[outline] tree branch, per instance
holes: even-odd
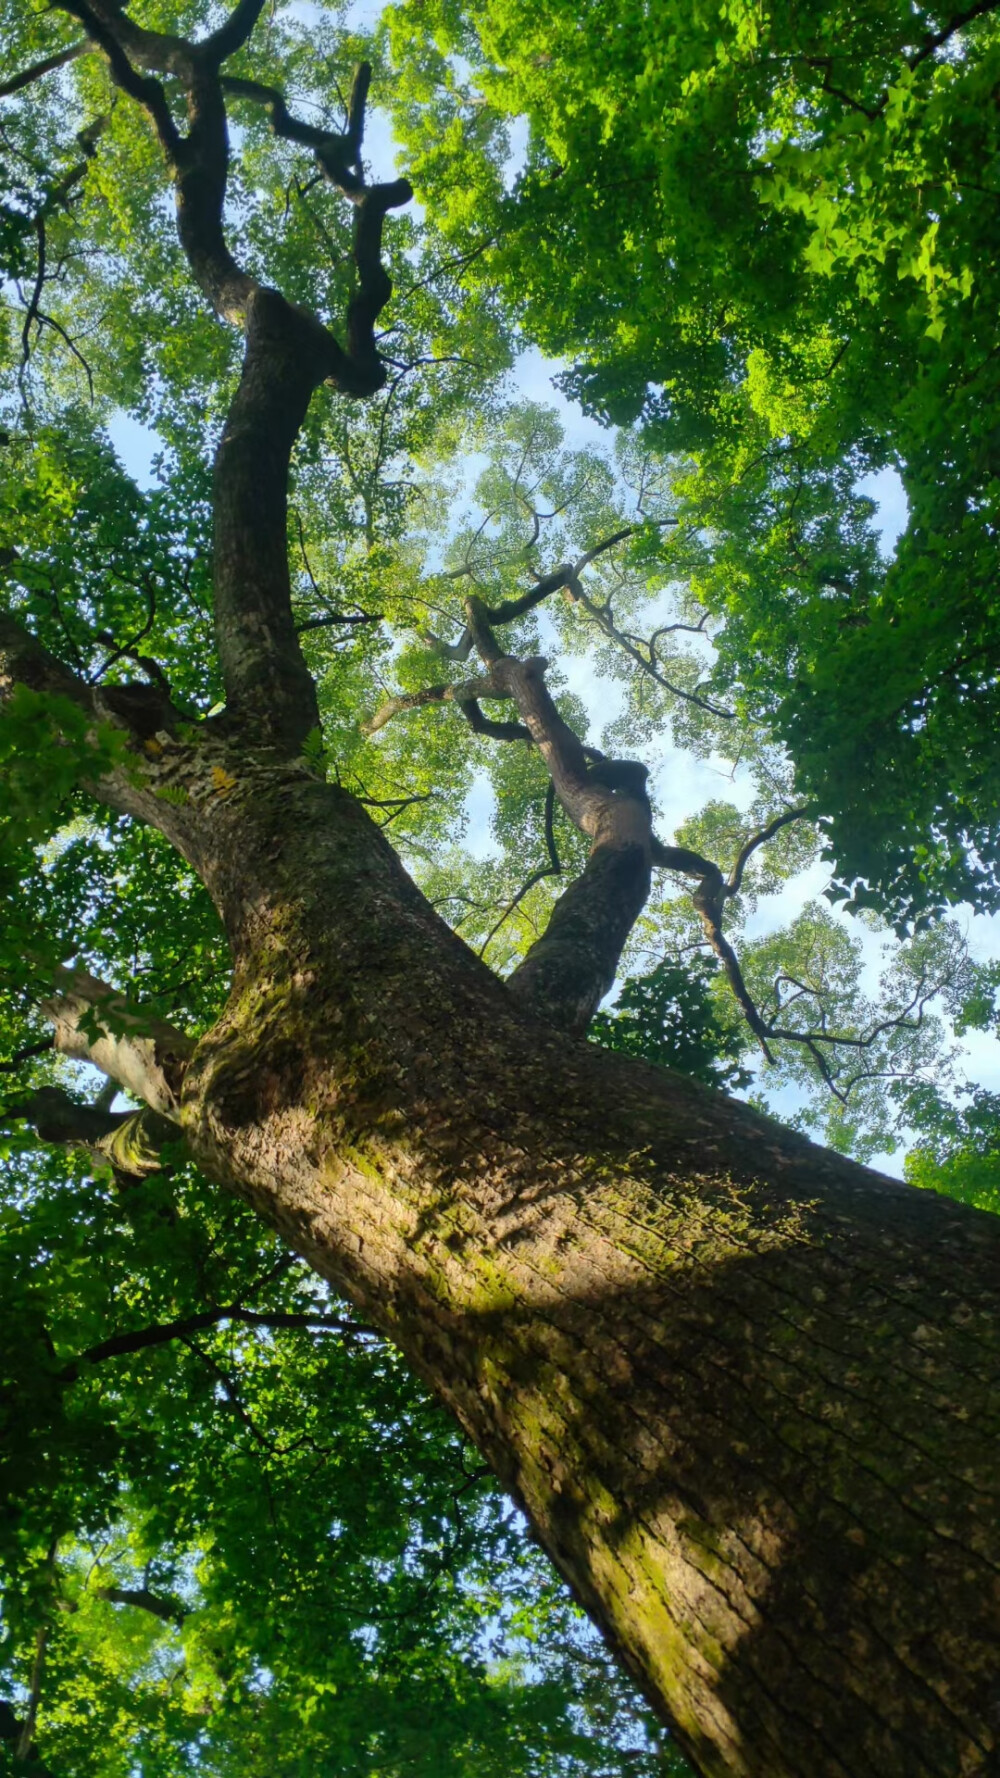
[[[744,872],[749,859],[758,848],[766,843],[785,827],[801,819],[807,818],[810,813],[808,806],[787,811],[776,817],[762,830],[746,841],[738,855],[729,877],[727,887],[729,896],[733,897],[739,892]]]
[[[56,0],[59,8],[77,19],[83,26],[92,44],[104,52],[114,83],[143,107],[150,117],[171,166],[176,167],[182,139],[171,115],[162,84],[150,75],[141,75],[132,62],[180,75],[188,72],[189,60],[180,53],[190,48],[180,40],[141,30],[110,0]]]
[[[545,805],[545,835],[548,863],[534,871],[525,881],[507,904],[479,947],[478,956],[483,957],[491,941],[515,911],[532,887],[549,876],[562,874],[562,868],[555,842],[554,825],[555,787],[551,778],[546,790]]]
[[[460,700],[460,710],[474,733],[489,738],[504,741],[532,741],[530,730],[521,723],[495,720],[485,716],[476,699]]]
[[[222,63],[246,44],[264,8],[267,0],[239,0],[225,23],[197,45],[200,58],[207,66],[218,69]]]
[[[504,601],[495,608],[483,607],[483,617],[487,624],[494,626],[513,621],[534,608],[554,592],[571,587],[586,567],[601,555],[637,532],[642,526],[629,525],[603,539],[572,564],[561,564],[545,576],[538,579],[533,587],[517,598]],[[467,625],[458,643],[449,645],[428,632],[427,639],[436,652],[444,658],[460,662],[467,660],[474,646],[473,630]],[[451,578],[460,578],[473,572],[470,564],[451,572]],[[674,524],[675,520],[664,520],[664,524]]]
[[[166,1114],[147,1108],[137,1111],[112,1112],[100,1104],[83,1105],[58,1086],[42,1086],[0,1108],[0,1122],[24,1121],[32,1125],[42,1142],[81,1148],[125,1178],[142,1179],[164,1170],[163,1151],[168,1145],[178,1147],[183,1141],[179,1124]]]
[[[105,804],[179,837],[186,811],[171,808],[157,797],[155,788],[146,788],[150,770],[149,744],[159,748],[155,735],[172,730],[184,720],[161,686],[137,682],[93,687],[58,660],[12,613],[0,610],[0,705],[13,697],[19,684],[32,691],[66,699],[82,710],[88,719],[88,743],[100,737],[101,729],[111,726],[123,732],[133,760],[110,764],[104,759],[91,778],[82,767],[81,786]],[[58,732],[59,719],[56,705],[52,726]]]
[[[54,1047],[61,1053],[93,1064],[134,1098],[141,1099],[154,1110],[175,1118],[179,1110],[181,1083],[195,1046],[194,1040],[169,1023],[130,1002],[126,996],[82,970],[60,970],[58,978],[59,993],[42,1002],[40,1011],[54,1026]]]
[[[361,725],[362,734],[370,736],[380,731],[397,715],[435,703],[458,703],[466,715],[466,706],[475,705],[478,698],[506,698],[511,694],[496,686],[489,676],[452,685],[440,684],[424,688],[414,693],[397,695],[386,700],[372,716]],[[474,730],[480,724],[477,732],[488,732],[485,718],[466,716]]]
[[[600,606],[589,598],[576,576],[568,585],[570,596],[583,606],[601,630],[639,666],[641,670],[672,695],[723,720],[735,720],[735,713],[716,704],[696,691],[687,690],[667,678],[658,665],[654,641],[644,643],[649,658],[644,657],[632,638],[615,625],[608,605]],[[661,629],[657,634],[667,633]]]
[[[575,563],[559,565],[522,595],[491,608],[483,607],[484,620],[492,626],[508,623],[532,610],[554,592],[565,589],[574,601],[580,604],[608,637],[624,650],[640,668],[672,695],[724,720],[734,720],[734,714],[695,691],[690,691],[668,680],[657,665],[655,639],[676,629],[700,633],[705,625],[664,625],[645,646],[649,658],[644,657],[635,641],[615,626],[607,605],[601,606],[587,596],[580,578],[585,569],[603,554],[643,529],[643,525],[628,525],[611,534],[580,556]],[[449,644],[428,631],[425,638],[435,652],[443,658],[459,662],[467,660],[475,643],[472,632],[468,625],[457,643]],[[461,569],[449,571],[453,579],[473,574],[472,563],[466,563]],[[671,518],[652,522],[662,526],[676,525],[679,521]]]
[[[91,50],[92,45],[84,40],[74,44],[63,50],[43,59],[17,74],[0,83],[0,98],[8,97],[43,78],[48,73],[58,69]]]
[[[60,1382],[72,1382],[77,1380],[84,1365],[94,1366],[113,1358],[128,1355],[180,1339],[185,1340],[192,1334],[227,1321],[265,1329],[312,1329],[379,1338],[377,1330],[364,1324],[326,1315],[273,1311],[253,1311],[236,1304],[208,1310],[168,1323],[156,1324],[137,1330],[116,1335],[87,1349],[62,1367],[58,1374]]]
[[[70,699],[85,710],[97,723],[99,714],[94,693],[82,680],[46,649],[36,637],[9,612],[0,610],[0,702],[11,696],[16,685],[22,684],[37,692],[54,693]]]
[[[387,373],[375,346],[374,325],[393,288],[380,259],[385,213],[413,195],[406,180],[366,187],[359,163],[371,66],[362,63],[356,72],[345,135],[297,123],[277,89],[218,73],[223,60],[247,40],[261,9],[259,0],[240,0],[224,25],[201,44],[138,27],[114,0],[59,0],[104,52],[115,82],[145,109],[156,127],[176,186],[178,234],[193,275],[219,314],[245,326],[247,346],[241,382],[230,409],[215,465],[214,560],[216,639],[230,717],[252,725],[293,753],[320,724],[315,691],[293,620],[287,541],[287,486],[291,451],[316,387],[325,381],[351,396],[369,396],[384,384]],[[311,145],[323,174],[355,204],[354,255],[359,285],[347,308],[347,351],[318,319],[261,286],[235,263],[226,241],[223,216],[230,158],[224,92],[267,107],[274,132]],[[174,123],[158,73],[175,76],[187,96],[188,131],[183,137]]]
[[[827,1088],[845,1106],[853,1087],[864,1075],[856,1075],[842,1088],[837,1081],[820,1045],[865,1051],[890,1029],[920,1029],[924,1004],[938,988],[929,988],[924,974],[909,1002],[900,1012],[876,1023],[860,1038],[816,1028],[799,1030],[763,1016],[748,988],[737,955],[722,931],[725,905],[738,894],[746,866],[754,851],[786,826],[809,815],[808,807],[783,812],[743,844],[727,880],[718,865],[683,847],[667,846],[653,839],[653,864],[701,879],[691,899],[699,915],[708,944],[719,959],[731,990],[769,1065],[776,1061],[770,1043],[785,1042],[801,1045],[808,1050]],[[817,991],[795,982],[801,993],[816,996]],[[784,1009],[775,990],[779,1013]],[[919,1013],[915,1020],[909,1017],[916,1007]]]
[[[545,660],[520,661],[502,653],[492,631],[486,607],[474,597],[466,605],[468,632],[489,671],[491,685],[514,701],[523,724],[548,767],[552,790],[575,825],[593,841],[586,868],[557,901],[545,931],[508,979],[507,986],[518,1002],[534,1013],[571,1030],[584,1032],[603,995],[611,988],[624,943],[648,895],[650,879],[650,808],[645,792],[646,769],[632,762],[588,761],[588,751],[561,716],[544,683]],[[551,859],[555,850],[550,817],[548,827]],[[533,875],[533,882],[552,872],[552,865]]]
[[[912,71],[937,50],[942,47],[963,27],[977,18],[997,11],[1000,7],[1000,0],[975,0],[975,3],[951,18],[941,30],[926,37],[919,50],[909,60],[909,65]]]
[[[131,1605],[155,1616],[164,1622],[180,1625],[188,1615],[188,1608],[179,1600],[174,1597],[155,1595],[148,1588],[134,1589],[113,1586],[93,1588],[93,1596],[112,1603]]]
[[[50,1038],[22,1046],[7,1060],[0,1062],[0,1073],[15,1073],[25,1062],[52,1053],[54,1039]]]
[[[347,131],[337,134],[294,118],[280,89],[253,80],[223,76],[220,86],[228,93],[264,108],[274,134],[311,148],[323,177],[355,204],[354,259],[359,285],[347,308],[347,358],[332,378],[343,392],[362,396],[375,393],[386,381],[385,366],[377,350],[374,335],[375,322],[392,294],[392,283],[382,263],[381,247],[384,219],[388,211],[410,202],[413,187],[404,179],[367,186],[360,166],[367,97],[371,79],[371,65],[365,61],[357,65],[349,105]]]

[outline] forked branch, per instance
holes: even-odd
[[[339,134],[297,122],[275,88],[221,74],[222,63],[248,41],[263,0],[240,0],[224,24],[201,43],[139,27],[114,0],[57,0],[82,23],[90,41],[104,53],[114,82],[144,109],[154,124],[176,187],[178,235],[195,279],[220,315],[246,328],[247,347],[243,374],[216,458],[214,548],[216,636],[229,713],[294,752],[320,723],[314,689],[293,620],[287,545],[287,487],[291,452],[314,391],[323,381],[351,396],[370,396],[387,380],[373,330],[393,288],[381,260],[384,216],[412,196],[405,179],[367,187],[361,163],[365,105],[372,70],[363,63],[356,73],[345,133]],[[227,243],[225,221],[229,152],[225,94],[267,107],[275,133],[310,146],[322,172],[355,206],[354,255],[357,283],[346,314],[346,348],[320,320],[263,286],[236,262]],[[175,122],[162,76],[178,81],[186,99],[186,132]]]

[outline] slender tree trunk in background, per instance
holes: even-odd
[[[232,1002],[188,1069],[184,1117],[190,1142],[209,1175],[234,1187],[396,1342],[455,1413],[530,1518],[545,1547],[704,1773],[774,1778],[938,1778],[996,1770],[1000,1663],[996,1435],[1000,1406],[1000,1231],[995,1220],[882,1178],[685,1079],[580,1043],[523,1016],[504,988],[436,918],[360,807],[298,767],[248,760],[212,823],[212,844],[194,859],[226,921],[236,963]]]

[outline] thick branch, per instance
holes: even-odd
[[[125,1178],[145,1178],[164,1170],[163,1150],[169,1146],[176,1147],[183,1141],[179,1124],[163,1113],[147,1108],[133,1112],[112,1112],[99,1104],[83,1105],[57,1086],[43,1086],[0,1109],[0,1121],[23,1121],[32,1125],[42,1142],[81,1148]]]
[[[259,0],[240,0],[225,24],[201,45],[138,27],[112,0],[61,0],[106,55],[114,81],[142,105],[154,122],[176,185],[178,235],[195,279],[220,315],[246,326],[247,346],[243,372],[216,458],[214,563],[216,635],[229,713],[293,751],[320,725],[314,686],[303,657],[292,615],[287,543],[287,486],[291,451],[315,388],[324,381],[357,397],[381,388],[387,374],[375,346],[374,325],[392,290],[380,259],[385,213],[412,196],[406,180],[366,188],[360,166],[365,104],[372,70],[363,63],[356,72],[346,136],[296,123],[276,89],[218,74],[222,61],[246,41],[261,10]],[[266,105],[275,133],[310,144],[324,173],[356,206],[354,254],[359,286],[348,307],[346,352],[320,321],[260,285],[236,264],[225,241],[224,216],[229,157],[225,92]],[[157,73],[169,73],[181,82],[187,98],[188,133],[180,136]]]
[[[173,1597],[153,1594],[148,1588],[134,1589],[111,1586],[103,1586],[92,1589],[96,1597],[112,1603],[130,1605],[145,1611],[165,1622],[180,1625],[188,1614],[188,1608],[179,1600]]]
[[[650,882],[651,827],[644,768],[632,762],[588,761],[588,751],[560,714],[544,683],[545,660],[520,661],[501,653],[481,601],[470,599],[467,604],[468,627],[493,683],[514,701],[523,723],[548,768],[554,792],[574,824],[594,842],[585,870],[567,889],[555,906],[545,931],[507,981],[509,989],[519,1002],[547,1020],[575,1031],[585,1030],[602,997],[612,986],[624,943],[647,898]],[[536,872],[535,881],[550,871]]]
[[[409,694],[401,694],[387,699],[361,727],[364,734],[370,736],[380,731],[397,715],[435,703],[458,703],[475,731],[489,734],[490,728],[480,712],[478,716],[468,714],[469,707],[478,709],[477,700],[483,698],[507,698],[511,694],[497,685],[490,676],[453,684],[437,684]]]
[[[9,612],[0,610],[0,703],[10,697],[16,685],[21,684],[36,692],[54,693],[70,699],[88,712],[96,723],[99,719],[96,695],[90,687],[45,648],[43,644]]]
[[[124,732],[132,759],[109,765],[107,754],[96,754],[93,775],[88,775],[86,755],[81,761],[80,786],[106,805],[153,824],[180,845],[182,832],[188,824],[187,810],[162,801],[153,780],[152,757],[164,751],[156,736],[173,730],[184,721],[162,686],[137,682],[100,686],[91,686],[57,659],[11,613],[0,611],[0,705],[12,697],[19,685],[54,698],[64,698],[81,708],[89,720],[85,745],[97,744],[102,727],[111,726]],[[56,703],[52,710],[53,739],[60,740],[60,711]]]
[[[485,716],[476,699],[460,700],[460,708],[474,733],[488,738],[505,741],[532,741],[531,733],[524,725],[516,722],[494,720]]]
[[[54,1048],[75,1059],[92,1063],[132,1097],[143,1100],[151,1109],[174,1117],[178,1114],[183,1076],[195,1046],[194,1040],[171,1024],[130,1003],[124,995],[85,972],[65,970],[59,973],[57,994],[41,1003],[41,1011],[54,1027]]]
[[[77,19],[83,26],[91,42],[104,52],[113,81],[146,110],[153,123],[170,164],[175,166],[182,139],[171,115],[162,84],[152,76],[139,73],[138,68],[143,66],[182,75],[189,69],[189,58],[182,53],[190,48],[181,39],[162,37],[157,33],[143,31],[108,0],[58,0],[61,9]]]
[[[266,0],[239,0],[224,24],[198,45],[199,58],[208,65],[217,68],[247,42],[264,8]]]
[[[275,135],[311,147],[323,177],[355,204],[354,258],[359,286],[347,309],[347,356],[329,377],[344,393],[363,396],[375,393],[386,382],[386,370],[375,344],[374,327],[391,294],[392,283],[382,263],[382,230],[387,211],[410,202],[413,187],[404,179],[366,186],[360,164],[366,103],[371,77],[371,65],[362,61],[355,70],[346,133],[330,132],[293,117],[280,90],[253,80],[223,77],[222,90],[264,108]]]
[[[214,465],[214,545],[215,631],[229,711],[295,748],[320,724],[315,689],[296,632],[288,556],[287,515],[288,468],[292,449],[315,388],[343,357],[336,343],[314,319],[291,308],[276,291],[256,290],[246,307],[246,351],[240,384],[230,408]]]
[[[22,1046],[8,1059],[0,1063],[0,1073],[15,1073],[22,1067],[25,1062],[38,1058],[46,1054],[50,1054],[53,1048],[53,1040],[49,1038]]]

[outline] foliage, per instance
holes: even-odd
[[[918,1124],[920,1139],[906,1157],[905,1171],[907,1180],[916,1186],[941,1192],[960,1201],[1000,1215],[1000,1095],[978,1088],[964,1107],[956,1107],[932,1095],[921,1109]]]
[[[475,251],[482,285],[504,286],[532,340],[572,361],[564,381],[592,410],[620,423],[639,417],[660,448],[688,460],[675,553],[679,573],[698,556],[699,596],[725,621],[716,676],[791,749],[799,788],[822,809],[844,894],[905,922],[949,900],[998,905],[996,603],[996,262],[998,21],[991,5],[943,15],[896,0],[799,6],[558,5],[542,15],[519,0],[422,1],[392,9],[390,35],[398,70],[395,114],[415,184],[460,250]],[[893,563],[880,562],[857,478],[890,465],[903,477],[911,517]],[[528,123],[526,155],[512,194],[503,192],[503,160],[511,119]],[[463,153],[461,188],[447,179],[447,156]]]
[[[731,874],[748,852],[726,918],[757,1003],[792,1031],[754,1087],[795,1096],[797,1121],[860,1156],[891,1145],[946,1078],[949,1013],[971,1023],[991,984],[947,925],[886,952],[881,989],[865,994],[861,933],[816,903],[763,937],[746,922],[826,851],[892,917],[969,889],[990,903],[994,852],[982,795],[996,764],[991,592],[984,574],[986,399],[994,369],[977,342],[993,276],[988,255],[968,282],[984,213],[957,174],[932,238],[925,158],[991,153],[993,119],[970,111],[993,62],[992,25],[976,25],[961,63],[928,55],[861,129],[805,54],[764,45],[747,10],[537,15],[477,13],[478,40],[453,6],[400,13],[408,53],[394,73],[385,46],[279,1],[254,40],[253,71],[330,124],[359,52],[370,51],[430,208],[391,221],[385,255],[396,289],[380,341],[390,378],[369,404],[315,398],[294,459],[290,527],[293,607],[323,718],[303,757],[366,803],[434,904],[501,975],[523,959],[588,845],[552,804],[539,751],[472,732],[453,701],[418,696],[461,685],[466,594],[503,605],[566,562],[586,563],[552,598],[503,627],[511,653],[553,656],[547,683],[589,751],[726,771],[740,804],[714,796],[671,837]],[[197,1034],[225,1004],[231,964],[220,922],[196,877],[159,835],[105,811],[87,791],[117,748],[117,730],[89,730],[72,700],[20,690],[5,704],[0,1027],[7,1197],[0,1218],[5,1474],[1,1471],[2,1683],[21,1712],[42,1650],[37,1743],[56,1778],[335,1772],[342,1778],[679,1774],[684,1764],[607,1659],[474,1455],[399,1363],[234,1201],[220,1199],[188,1165],[125,1181],[82,1152],[41,1150],[19,1121],[20,1100],[42,1086],[92,1097],[91,1077],[48,1053],[38,1004],[59,965],[81,966]],[[195,294],[177,246],[157,144],[95,55],[5,96],[0,549],[5,606],[89,685],[164,684],[192,724],[221,714],[211,610],[211,454],[238,371],[239,344]],[[598,1041],[735,1090],[758,1050],[688,895],[692,882],[674,869],[636,931],[620,996],[593,1028]],[[253,270],[336,326],[349,288],[349,218],[298,144],[274,137],[260,108],[235,100],[231,238]],[[558,417],[505,385],[519,320],[550,348],[586,353],[572,379],[590,405],[629,422],[602,448],[568,449]],[[970,1195],[994,1160],[981,1100],[913,1161],[915,1182]],[[917,527],[887,575],[856,476],[892,458],[904,466]],[[69,21],[0,1],[9,74],[73,43]],[[152,429],[156,462],[142,484],[114,448],[123,413]],[[941,498],[913,440],[938,448],[949,387],[962,402]],[[873,17],[858,88],[874,110],[885,37],[903,28],[888,7]],[[513,200],[503,194],[510,117],[531,116],[529,168]],[[208,16],[198,0],[158,0],[147,21],[187,30]],[[755,844],[797,802],[785,741],[809,798],[801,817]],[[962,568],[961,597],[942,599],[943,537]],[[376,731],[371,722],[391,692],[415,706]],[[668,807],[666,770],[650,783],[658,826]],[[814,28],[839,46],[846,22],[831,11]],[[782,45],[798,24],[782,15],[765,24]]]
[[[9,1698],[26,1685],[39,1627],[45,1634],[45,1685],[38,1740],[54,1773],[270,1773],[278,1749],[282,1771],[356,1773],[617,1773],[619,1745],[637,1748],[626,1769],[657,1773],[660,1736],[633,1700],[474,1454],[384,1343],[352,1328],[349,1316],[249,1212],[222,1200],[189,1170],[122,1185],[57,1155],[44,1160],[13,1150],[6,1160],[8,1199],[0,1221],[4,1427],[0,1559],[5,1588],[0,1680]],[[225,1316],[199,1327],[198,1315],[230,1304],[259,1316],[256,1327]],[[130,1351],[128,1334],[150,1329],[162,1335]]]
[[[741,1035],[721,1022],[708,985],[718,974],[717,966],[703,958],[696,958],[685,966],[665,958],[648,975],[628,978],[611,1013],[598,1013],[591,1027],[592,1038],[608,1047],[676,1069],[712,1086],[734,1089],[748,1085],[751,1077],[739,1063],[746,1047]]]

